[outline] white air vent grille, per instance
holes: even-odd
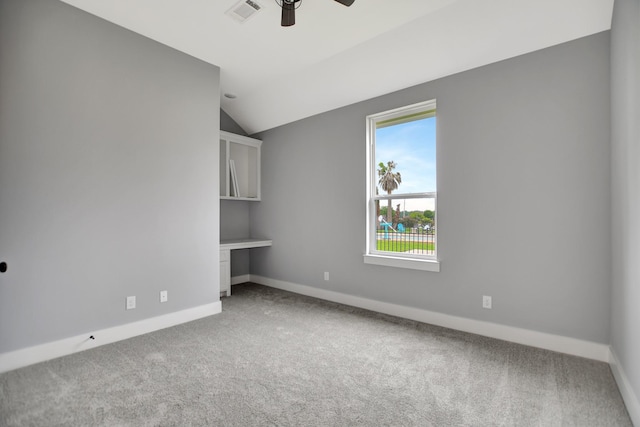
[[[262,9],[262,6],[254,1],[250,0],[242,0],[230,8],[226,13],[226,14],[230,16],[235,20],[239,22],[244,22],[253,16]]]

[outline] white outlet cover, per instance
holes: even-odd
[[[168,291],[161,291],[160,294],[160,302],[167,302],[168,300]]]
[[[136,297],[134,296],[130,296],[126,297],[126,309],[128,310],[137,308],[136,307]]]
[[[492,308],[492,297],[490,296],[483,296],[483,308],[490,309]]]

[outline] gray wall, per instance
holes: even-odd
[[[243,238],[251,236],[250,217],[249,218],[250,204],[255,202],[228,200],[220,200],[220,238],[224,239]],[[231,275],[235,276],[250,274],[250,250],[235,250],[231,252]],[[244,130],[225,112],[221,108],[220,113],[220,129],[229,132],[244,136],[248,136]]]
[[[0,0],[0,257],[9,263],[9,272],[0,275],[0,352],[4,352],[219,301],[218,218],[219,69],[54,0]],[[125,296],[136,295],[138,309],[125,311]],[[169,291],[169,302],[160,305],[158,291]]]
[[[251,231],[272,238],[274,246],[251,259],[251,273],[277,279],[392,303],[602,343],[609,343],[610,322],[610,201],[609,32],[605,32],[533,53],[413,87],[264,132],[257,136],[263,138],[263,202],[251,206]],[[365,226],[365,115],[435,98],[438,103],[438,210],[440,274],[364,264]],[[493,295],[493,310],[481,309],[481,295]],[[330,282],[323,281],[323,270],[332,273]]]
[[[220,200],[220,239],[246,238],[251,236],[250,217],[250,203],[261,203],[259,202]],[[250,250],[246,249],[244,250],[235,250],[231,251],[231,273],[232,277],[250,273]]]
[[[220,129],[229,132],[234,133],[239,135],[248,136],[246,132],[238,125],[236,121],[227,114],[224,110],[220,109]]]
[[[613,270],[612,305],[612,326],[611,341],[612,347],[637,397],[640,396],[640,263],[640,2],[636,0],[615,0],[611,37],[612,95],[612,185],[613,241],[612,248]]]

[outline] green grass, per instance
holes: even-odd
[[[383,240],[377,240],[377,250],[381,251],[396,252],[405,252],[411,250],[416,250],[429,251],[433,252],[435,248],[435,244],[432,242],[417,242],[405,241]]]

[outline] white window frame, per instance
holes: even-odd
[[[367,144],[366,153],[366,189],[367,195],[366,218],[366,251],[364,255],[364,263],[371,264],[436,272],[440,272],[440,263],[437,257],[437,241],[438,231],[434,237],[435,255],[410,254],[382,251],[377,251],[376,230],[376,200],[383,201],[390,199],[433,198],[436,206],[435,214],[437,218],[437,192],[413,193],[405,194],[401,193],[388,195],[376,195],[377,177],[375,150],[375,137],[378,123],[385,121],[397,120],[396,124],[418,120],[421,113],[430,112],[436,110],[436,99],[431,100],[367,116],[366,121],[367,128],[366,135]],[[398,120],[404,117],[406,120]]]

